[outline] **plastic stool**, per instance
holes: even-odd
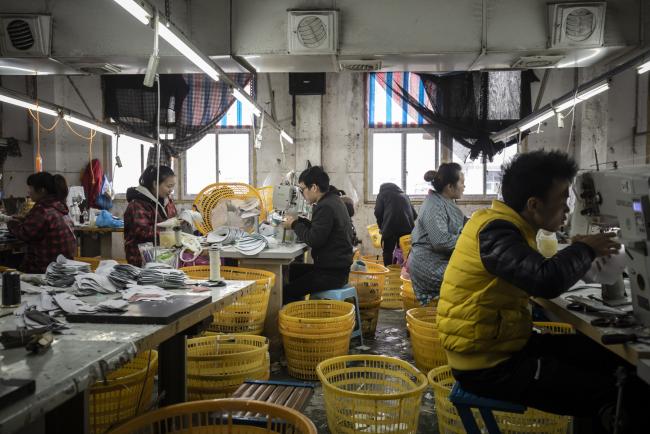
[[[456,407],[464,427],[468,434],[480,434],[481,430],[479,428],[472,412],[472,408],[477,408],[482,416],[486,427],[489,434],[500,434],[501,432],[497,424],[492,411],[494,410],[521,414],[528,410],[526,406],[488,398],[483,398],[463,390],[458,383],[455,383],[449,396],[449,400]]]
[[[328,290],[318,292],[310,294],[310,299],[314,300],[319,299],[344,301],[349,298],[353,298],[355,307],[356,319],[356,327],[351,336],[360,338],[361,346],[364,345],[362,333],[360,312],[359,308],[357,292],[355,287],[350,286],[345,288]]]

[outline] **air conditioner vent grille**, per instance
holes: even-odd
[[[28,50],[33,47],[35,40],[29,25],[25,20],[17,19],[10,22],[7,26],[7,31],[11,42],[14,48],[21,50]]]

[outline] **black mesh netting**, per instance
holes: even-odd
[[[172,139],[161,139],[160,163],[169,165],[172,157],[177,157],[203,138],[216,124],[232,105],[234,98],[228,85],[221,81],[216,82],[204,74],[161,74],[160,79],[160,122],[161,132]],[[112,118],[125,133],[131,132],[155,139],[157,138],[157,129],[156,114],[158,109],[157,100],[157,84],[150,88],[143,85],[143,75],[115,75],[103,77],[103,85],[106,116]],[[229,74],[230,78],[241,87],[245,87],[252,78],[253,74]],[[149,151],[148,164],[156,164],[156,152],[155,147]]]
[[[417,96],[404,89],[398,82],[388,81],[385,74],[377,73],[377,79],[381,85],[391,89],[393,97],[400,102],[404,101],[421,115],[429,123],[424,128],[432,133],[440,131],[449,135],[454,139],[444,144],[450,147],[456,156],[465,161],[468,157],[472,160],[482,156],[491,161],[494,155],[506,147],[517,142],[517,137],[510,138],[505,141],[493,142],[490,138],[491,134],[509,126],[531,113],[530,83],[538,80],[531,71],[491,71],[489,72],[465,72],[441,74],[419,74],[432,108],[419,103]]]

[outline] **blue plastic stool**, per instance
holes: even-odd
[[[355,287],[348,286],[344,288],[328,290],[318,292],[310,294],[310,299],[313,300],[319,299],[323,300],[334,300],[345,301],[346,299],[353,298],[354,300],[356,319],[356,326],[352,333],[351,337],[360,337],[361,346],[364,345],[362,333],[360,312],[359,308],[357,292]]]
[[[492,411],[494,410],[521,414],[525,412],[528,407],[521,405],[512,403],[488,398],[483,398],[463,390],[458,383],[455,383],[449,396],[449,400],[456,407],[464,427],[468,434],[480,434],[481,430],[479,428],[472,412],[472,408],[477,408],[482,416],[486,427],[489,434],[500,434],[501,432],[497,424]]]

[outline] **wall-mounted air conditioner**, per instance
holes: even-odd
[[[338,12],[330,10],[320,11],[289,11],[288,16],[288,51],[290,54],[313,55],[336,54],[338,47]]]
[[[605,23],[606,2],[576,2],[572,3],[561,3],[548,5],[550,48],[574,48],[599,47],[603,45],[603,39]]]
[[[51,36],[52,32],[51,17],[47,15],[7,14],[2,14],[0,17],[0,30],[1,34],[0,45],[0,54],[4,57],[48,57],[51,53]]]

